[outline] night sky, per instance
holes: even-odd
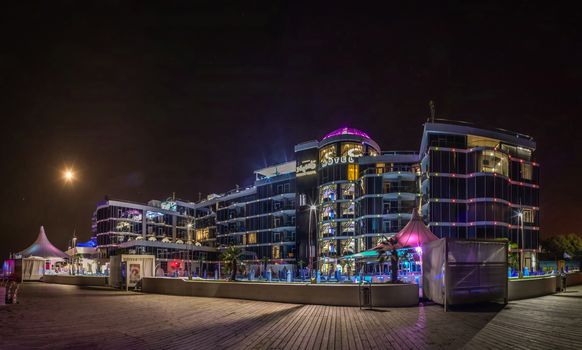
[[[257,6],[194,2],[150,6],[137,2],[117,6],[105,1],[91,8],[84,2],[50,2],[40,5],[3,5],[1,12],[0,74],[1,154],[2,164],[0,258],[29,246],[42,224],[53,243],[64,250],[75,228],[81,241],[90,238],[91,212],[104,196],[142,202],[172,196],[193,200],[203,195],[253,183],[253,169],[292,159],[295,143],[323,137],[327,132],[343,126],[358,127],[371,135],[384,150],[418,150],[429,99],[436,102],[437,117],[469,121],[488,127],[497,127],[529,134],[538,141],[537,159],[542,165],[542,235],[573,232],[580,214],[582,145],[578,124],[581,117],[582,45],[580,12],[562,3],[519,1],[476,4],[460,1],[430,6],[376,7],[341,7],[334,2],[321,7],[272,1]],[[60,172],[68,165],[77,170],[78,181],[65,185]]]

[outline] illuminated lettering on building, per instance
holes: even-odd
[[[321,166],[323,168],[330,165],[340,164],[353,163],[354,163],[354,158],[352,157],[347,156],[344,156],[340,157],[330,157],[322,161]]]
[[[161,203],[161,208],[166,210],[177,211],[177,203],[174,201],[166,201]]]
[[[350,157],[354,158],[363,156],[362,150],[357,148],[352,148],[347,151],[347,155]]]
[[[316,160],[305,160],[301,162],[301,164],[296,167],[296,176],[299,177],[316,174]]]

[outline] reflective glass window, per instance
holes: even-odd
[[[324,148],[320,149],[320,162],[326,161],[336,156],[336,145],[334,144],[330,144],[332,145],[325,146]]]
[[[533,171],[532,166],[530,163],[521,163],[521,178],[525,180],[532,180],[532,175]]]
[[[350,181],[356,181],[358,178],[358,165],[356,164],[348,164],[347,171],[347,179]]]
[[[345,156],[354,158],[363,156],[364,154],[364,147],[362,144],[356,143],[343,143],[341,147],[341,156]]]
[[[508,175],[508,156],[502,152],[494,151],[488,151],[482,151],[479,158],[480,170],[482,172],[487,172],[500,174],[506,176]]]

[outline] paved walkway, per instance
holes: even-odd
[[[26,283],[21,290],[20,304],[0,306],[0,349],[217,349],[230,348],[269,349],[390,349],[465,348],[582,349],[582,287],[571,288],[568,293],[534,299],[511,302],[503,311],[498,304],[459,309],[445,314],[439,305],[364,311],[357,308],[289,304],[236,300],[129,293],[102,288],[81,287],[38,283]]]

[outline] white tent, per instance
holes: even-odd
[[[44,274],[46,269],[50,269],[53,263],[68,258],[68,255],[57,248],[48,240],[43,226],[41,226],[37,238],[33,244],[17,254],[21,256],[21,261],[19,265],[20,272],[17,274],[21,276],[22,280],[39,280]],[[49,262],[48,266],[45,262]]]
[[[36,281],[40,280],[45,273],[45,259],[36,257],[31,257],[27,258],[22,258],[22,272],[21,279],[25,281]]]
[[[63,252],[57,248],[49,241],[47,237],[43,226],[41,226],[40,231],[35,242],[27,248],[17,254],[20,255],[24,258],[33,257],[38,257],[47,259],[56,258],[67,258],[68,256]]]
[[[444,305],[446,310],[448,305],[482,302],[503,299],[507,304],[508,292],[507,267],[507,243],[503,241],[471,240],[458,240],[443,238],[423,245],[422,263],[423,267],[423,295],[434,302]]]

